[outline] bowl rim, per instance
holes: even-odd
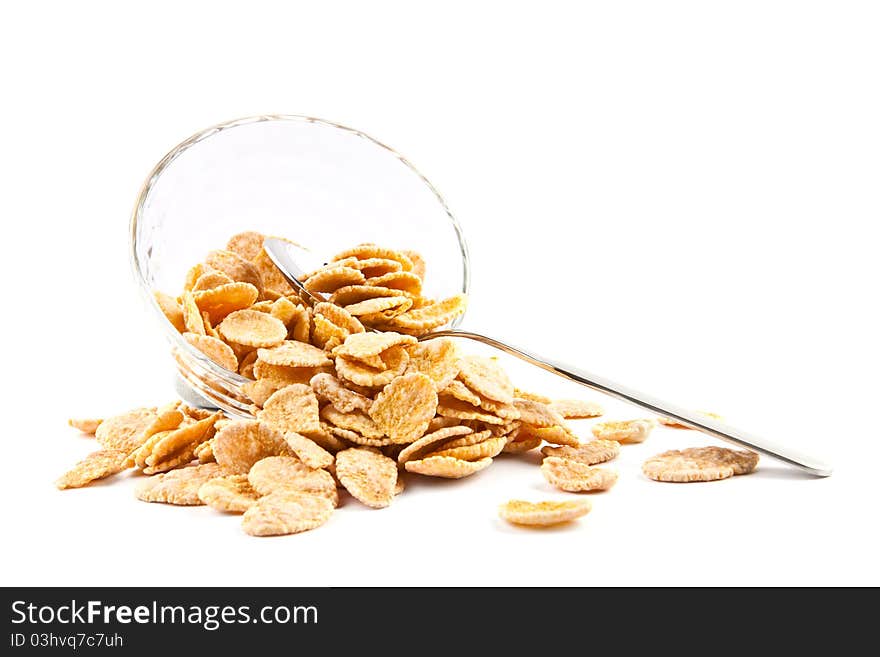
[[[366,140],[387,151],[418,176],[434,195],[446,214],[455,232],[463,264],[462,293],[468,294],[470,286],[470,267],[468,247],[460,224],[437,189],[410,161],[388,145],[361,131],[332,121],[304,115],[284,114],[258,114],[218,123],[195,133],[172,148],[156,164],[147,176],[138,193],[130,219],[130,261],[135,279],[146,301],[161,318],[166,330],[166,336],[172,343],[175,350],[181,351],[197,361],[202,367],[225,383],[238,388],[252,380],[222,367],[186,341],[164,314],[155,297],[154,290],[141,267],[137,252],[137,234],[146,201],[165,169],[181,155],[196,144],[227,130],[242,126],[265,122],[289,122],[310,123],[341,130]],[[458,326],[464,317],[465,312],[452,321],[451,328]]]

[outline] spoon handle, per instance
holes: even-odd
[[[454,329],[433,332],[419,338],[425,340],[442,337],[465,338],[486,344],[557,375],[627,402],[635,404],[648,410],[671,418],[687,426],[740,446],[786,462],[816,476],[830,476],[832,468],[816,458],[770,440],[731,426],[696,412],[665,401],[593,373],[546,358],[477,333]]]

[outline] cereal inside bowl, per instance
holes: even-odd
[[[262,248],[263,236],[252,230],[232,236],[223,249],[210,251],[203,262],[192,265],[185,277],[182,291],[176,297],[165,291],[154,292],[156,305],[183,341],[173,348],[180,376],[209,402],[235,415],[254,416],[274,392],[295,383],[306,384],[317,374],[332,374],[354,386],[372,389],[387,384],[405,371],[412,354],[403,346],[416,344],[416,337],[448,324],[466,310],[466,295],[460,294],[438,300],[422,295],[427,266],[419,254],[365,243],[336,254],[327,264],[308,274],[303,283],[310,293],[326,300],[313,306],[293,289]],[[364,340],[344,344],[349,336],[363,333]]]

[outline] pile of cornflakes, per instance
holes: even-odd
[[[552,399],[517,389],[495,359],[461,353],[453,339],[428,337],[466,310],[464,294],[437,301],[422,296],[425,262],[417,253],[364,244],[340,253],[304,280],[305,289],[323,300],[313,306],[290,285],[262,248],[263,235],[250,231],[232,237],[225,250],[214,251],[188,272],[181,296],[156,293],[156,300],[166,317],[189,344],[219,366],[247,378],[240,392],[250,400],[253,419],[239,420],[177,401],[162,407],[138,408],[112,418],[71,420],[70,425],[94,435],[101,447],[58,480],[58,488],[74,488],[131,469],[146,475],[135,490],[139,500],[180,505],[207,505],[222,512],[241,514],[243,531],[256,536],[293,534],[325,524],[340,502],[340,489],[369,508],[385,508],[403,491],[405,475],[459,479],[482,471],[500,454],[522,454],[542,447],[541,474],[558,490],[578,493],[611,489],[619,476],[613,470],[595,467],[618,456],[621,444],[643,442],[657,423],[653,419],[595,424],[594,439],[582,443],[565,420],[600,416],[603,409],[593,402]],[[661,454],[644,463],[644,474],[659,481],[709,481],[752,471],[758,455],[719,448],[701,448]],[[499,508],[500,516],[514,524],[543,526],[572,520],[589,512],[591,503],[582,498],[534,502],[511,500]]]

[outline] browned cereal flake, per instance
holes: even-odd
[[[185,330],[191,333],[203,335],[206,333],[202,313],[195,301],[193,293],[186,291],[181,298],[182,308]]]
[[[352,257],[358,260],[366,260],[374,258],[378,258],[395,261],[399,263],[404,271],[411,271],[413,267],[413,263],[403,252],[378,246],[374,244],[365,243],[341,252],[335,255],[332,260],[337,261]]]
[[[410,272],[399,271],[387,273],[382,275],[371,277],[366,280],[366,285],[372,286],[385,287],[389,289],[401,290],[407,294],[417,297],[421,295],[422,287],[422,280],[416,275]]]
[[[440,395],[438,399],[437,413],[442,416],[447,417],[457,418],[461,420],[478,420],[490,424],[505,424],[506,420],[491,414],[485,412],[479,408],[450,396],[444,395]]]
[[[320,413],[320,417],[333,426],[355,432],[366,438],[381,439],[385,436],[384,432],[370,416],[359,411],[355,411],[348,413],[341,413],[330,404],[321,409]],[[387,442],[381,444],[392,444],[390,438]]]

